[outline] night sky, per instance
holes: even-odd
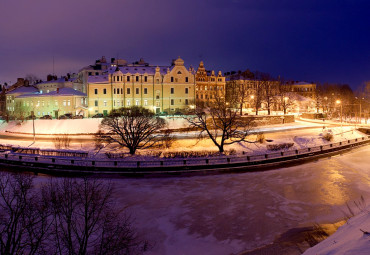
[[[185,61],[185,65],[197,67],[200,60],[204,61],[207,69],[226,71],[247,69],[268,72],[275,76],[280,75],[287,79],[350,84],[354,88],[370,78],[370,1],[366,0],[214,0],[62,0],[0,0],[0,83],[11,82],[30,73],[36,75],[45,80],[46,74],[53,72],[53,56],[55,60],[55,73],[60,76],[68,72],[75,72],[104,55],[108,58],[117,57],[133,62],[142,57],[151,64],[169,65],[172,59],[181,56]]]

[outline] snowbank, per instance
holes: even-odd
[[[99,125],[102,119],[100,118],[89,118],[85,119],[67,119],[59,120],[55,119],[51,120],[38,119],[34,121],[36,134],[92,134],[97,132],[99,128]],[[27,120],[23,122],[18,124],[18,122],[14,121],[7,123],[5,121],[1,121],[0,126],[0,132],[24,133],[33,134],[33,120]],[[180,118],[171,118],[163,117],[167,121],[169,129],[176,129],[186,127],[187,123],[186,119]]]
[[[368,207],[358,215],[352,218],[344,225],[337,230],[337,232],[332,235],[325,240],[321,242],[317,245],[307,250],[303,255],[322,255],[333,254],[340,255],[349,254],[364,255],[368,255],[370,250],[370,207]]]

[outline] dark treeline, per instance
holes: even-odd
[[[53,254],[57,255],[68,254],[72,255],[97,254],[139,254],[146,250],[148,245],[145,241],[139,239],[132,227],[132,220],[123,210],[116,205],[112,196],[113,189],[111,184],[94,179],[86,178],[82,179],[70,178],[52,180],[35,188],[32,176],[24,174],[13,174],[1,172],[0,177],[0,254]]]

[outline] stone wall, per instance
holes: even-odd
[[[295,122],[295,118],[294,115],[283,115],[279,116],[246,116],[242,118],[247,119],[251,119],[255,122],[257,126],[266,125],[283,124],[287,123],[291,123]]]

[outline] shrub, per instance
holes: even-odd
[[[71,140],[71,137],[70,139],[69,134],[64,134],[57,136],[54,139],[53,137],[53,142],[56,149],[60,149],[65,148],[65,149],[69,148]]]
[[[279,144],[271,144],[266,146],[267,150],[277,151],[278,150],[287,149],[293,146],[295,144],[293,143],[283,143]]]
[[[264,143],[265,141],[265,137],[263,133],[258,133],[257,136],[256,141],[260,143]]]
[[[334,137],[332,133],[328,132],[324,134],[323,135],[323,139],[327,141],[332,141]]]

